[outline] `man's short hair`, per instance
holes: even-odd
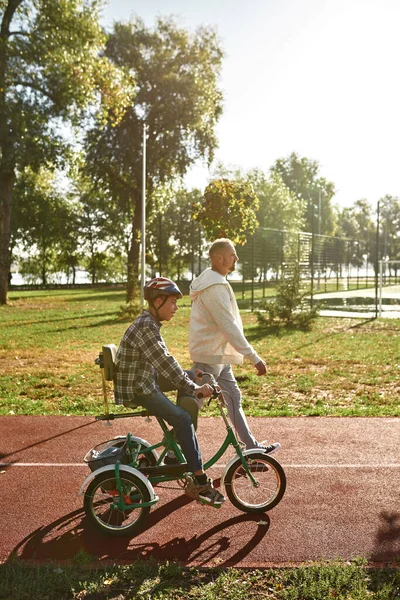
[[[209,249],[209,255],[211,258],[227,246],[233,246],[232,241],[227,238],[221,238],[214,241]]]

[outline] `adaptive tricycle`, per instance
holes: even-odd
[[[146,440],[129,433],[125,436],[120,436],[96,446],[87,453],[84,459],[91,471],[81,487],[80,494],[84,494],[84,506],[87,517],[101,531],[114,536],[132,535],[141,529],[151,508],[159,499],[153,488],[159,483],[176,480],[184,490],[195,488],[182,451],[173,434],[163,419],[155,417],[161,427],[162,438],[157,444],[151,444]],[[226,436],[220,448],[204,465],[205,471],[213,466],[231,445],[235,451],[235,456],[226,464],[221,480],[228,498],[235,507],[246,513],[262,513],[275,507],[283,497],[286,487],[286,477],[283,469],[277,460],[259,449],[243,450],[236,436],[226,413],[223,393],[210,374],[210,382],[215,392],[209,401],[215,400],[226,428]],[[116,345],[104,345],[96,362],[101,369],[106,412],[95,419],[109,421],[119,418],[152,416],[145,409],[121,414],[110,414],[108,408],[107,381],[113,381]],[[165,464],[164,460],[171,449],[177,459],[175,464]]]

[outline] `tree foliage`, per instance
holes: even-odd
[[[106,117],[115,124],[121,117],[133,94],[132,77],[125,71],[115,66],[101,53],[104,48],[105,37],[98,20],[101,0],[3,0],[0,5],[0,304],[7,301],[7,285],[10,262],[10,244],[13,192],[18,172],[28,166],[37,171],[42,167],[53,167],[65,158],[68,145],[62,131],[61,124],[77,125],[88,107],[101,106],[100,120],[104,122]]]
[[[257,221],[261,227],[276,229],[283,229],[295,231],[303,229],[305,220],[305,211],[307,207],[307,203],[302,199],[297,198],[289,188],[284,183],[279,173],[273,172],[268,176],[260,169],[253,169],[246,172],[239,168],[229,168],[220,163],[213,172],[214,179],[227,179],[233,181],[250,184],[256,195],[259,201],[259,206],[256,212]]]
[[[201,271],[200,253],[203,242],[199,223],[193,219],[194,208],[200,201],[202,196],[199,190],[188,191],[180,185],[179,187],[165,190],[166,194],[169,198],[168,202],[158,204],[148,228],[148,244],[149,254],[147,263],[151,266],[153,273],[166,274],[179,280],[189,271],[193,277]]]
[[[303,203],[306,229],[311,232],[320,233],[324,235],[331,235],[335,227],[335,215],[332,204],[332,199],[335,193],[335,188],[334,184],[319,175],[319,165],[317,161],[305,157],[301,157],[296,153],[292,153],[287,157],[277,159],[271,169],[271,174],[279,174],[283,182],[291,191],[297,199]]]
[[[305,220],[304,214],[306,203],[303,198],[296,198],[292,191],[285,185],[279,173],[273,173],[268,177],[261,171],[257,169],[248,173],[247,180],[252,186],[259,200],[259,208],[257,211],[257,218],[261,226],[266,228],[299,231],[303,229]]]
[[[379,258],[384,260],[389,258],[389,248],[391,249],[392,259],[400,259],[400,198],[388,194],[380,199],[380,222],[381,238]]]
[[[198,206],[193,216],[201,225],[206,235],[209,240],[222,237],[231,239],[233,243],[245,243],[247,234],[253,233],[258,224],[256,214],[259,204],[257,196],[249,183],[225,179],[213,180],[206,188],[202,203]]]
[[[215,32],[202,27],[193,34],[177,26],[173,20],[159,18],[154,29],[148,29],[140,19],[127,23],[116,23],[108,41],[106,55],[118,66],[126,68],[134,72],[136,83],[136,100],[116,128],[110,123],[105,129],[97,124],[88,134],[86,142],[87,168],[93,178],[108,191],[119,207],[122,220],[131,222],[132,236],[128,253],[128,300],[133,299],[138,270],[142,192],[142,155],[143,125],[147,126],[147,170],[146,183],[148,203],[147,208],[148,215],[154,208],[153,192],[160,186],[177,176],[183,176],[191,165],[201,157],[211,163],[217,143],[215,127],[222,110],[222,96],[217,84],[221,66],[222,52]]]
[[[343,241],[339,258],[361,268],[365,261],[375,263],[376,259],[376,227],[372,207],[366,199],[359,199],[352,206],[337,210],[337,226],[336,235],[348,239]]]
[[[371,204],[365,199],[361,199],[354,202],[352,206],[343,208],[338,210],[337,227],[337,234],[348,238],[359,239],[365,239],[375,232],[375,227],[372,208]]]
[[[56,189],[54,173],[42,168],[37,173],[27,166],[19,176],[14,192],[13,246],[18,245],[23,254],[20,263],[21,273],[33,281],[39,280],[45,286],[49,281],[49,275],[54,276],[61,264],[68,264],[71,269],[76,267],[78,260],[77,251],[78,241],[77,236],[72,234],[76,229],[76,214],[63,195]]]

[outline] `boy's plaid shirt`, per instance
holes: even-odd
[[[162,375],[175,384],[177,389],[182,389],[188,393],[193,394],[195,386],[176,360],[169,352],[160,333],[161,324],[146,310],[134,321],[126,331],[122,339],[116,355],[116,361],[117,372],[114,378],[114,396],[116,405],[134,401],[137,396],[150,394],[154,391],[157,374]]]

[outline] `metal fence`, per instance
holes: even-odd
[[[273,294],[277,283],[283,275],[298,265],[303,283],[310,291],[310,303],[319,302],[318,296],[330,292],[339,292],[372,288],[376,293],[369,296],[364,305],[370,308],[371,303],[376,309],[378,300],[379,261],[385,252],[385,260],[400,259],[387,245],[373,240],[366,241],[320,235],[306,232],[296,232],[263,228],[258,228],[254,234],[249,236],[245,244],[236,246],[239,260],[237,273],[229,279],[237,294],[241,307],[253,310],[262,299]],[[181,280],[195,277],[208,263],[206,249],[208,244],[200,242],[192,246],[186,274]],[[387,268],[383,270],[382,282],[383,286],[400,284],[400,263],[388,263]]]

